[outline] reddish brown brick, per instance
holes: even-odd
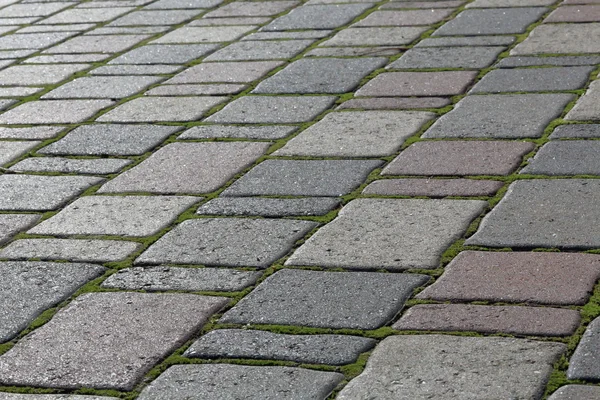
[[[441,197],[454,196],[489,196],[494,194],[503,186],[503,182],[487,180],[453,179],[386,179],[373,182],[363,190],[364,194],[392,195],[415,196]]]
[[[578,5],[574,6],[560,7],[553,11],[544,21],[545,23],[552,22],[593,22],[600,21],[600,5]]]
[[[451,103],[448,98],[435,97],[419,98],[406,98],[398,97],[396,98],[386,97],[380,98],[362,98],[349,100],[341,104],[337,109],[353,109],[374,110],[387,109],[391,110],[404,109],[421,109],[445,107]]]
[[[472,83],[478,72],[476,71],[443,71],[439,72],[394,72],[382,73],[367,83],[360,89],[356,93],[357,96],[438,96],[455,95],[464,93],[468,86]]]

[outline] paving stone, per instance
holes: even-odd
[[[502,95],[468,96],[459,101],[453,110],[440,118],[423,134],[421,138],[512,138],[541,137],[546,126],[554,119],[560,116],[563,109],[574,97],[569,94],[520,94],[516,95]]]
[[[0,49],[3,50],[28,49],[42,49],[48,47],[75,35],[75,32],[55,32],[52,33],[15,34],[7,35],[0,38]]]
[[[251,40],[266,40],[289,39],[320,39],[330,35],[334,31],[330,30],[308,30],[306,31],[280,31],[258,32],[248,35],[241,39],[242,41]],[[264,4],[269,4],[273,2],[269,2]]]
[[[289,361],[300,363],[315,364],[340,365],[354,363],[360,354],[369,350],[376,344],[375,340],[366,338],[343,335],[288,335],[271,333],[266,331],[234,329],[221,329],[212,331],[203,336],[188,348],[184,354],[187,357],[214,358],[242,358]]]
[[[333,96],[244,96],[230,103],[220,111],[212,115],[205,120],[206,122],[223,123],[240,123],[244,124],[261,123],[294,123],[309,122],[324,111],[332,106],[337,98]]]
[[[378,9],[401,9],[408,8],[406,9],[435,8],[456,8],[464,4],[463,0],[434,0],[430,1],[412,1],[408,2],[398,1],[392,1],[382,5]],[[328,0],[321,0],[326,1]]]
[[[110,397],[106,397],[75,395],[57,394],[53,395],[43,394],[27,394],[5,393],[0,393],[0,400],[118,400],[118,398]]]
[[[0,87],[0,97],[24,97],[29,96],[38,92],[44,88],[36,87]],[[0,103],[0,107],[5,108],[14,103],[14,101],[8,100],[4,100]]]
[[[389,322],[400,310],[415,288],[428,282],[429,276],[413,274],[386,274],[367,272],[330,272],[284,269],[270,276],[226,313],[218,322],[224,323],[289,325],[331,328],[375,329]]]
[[[189,85],[164,85],[156,87],[145,92],[144,95],[151,96],[192,96],[215,95],[229,95],[241,93],[243,91],[248,88],[248,85],[238,84],[193,84]]]
[[[86,196],[76,200],[54,216],[44,221],[28,232],[34,234],[61,235],[115,235],[141,237],[156,234],[174,221],[177,216],[199,200],[195,197],[171,196]]]
[[[143,390],[139,397],[140,400],[184,400],[202,393],[202,398],[206,400],[253,398],[259,398],[265,400],[318,400],[325,399],[334,388],[345,378],[339,373],[278,366],[254,366],[219,364],[206,364],[204,365],[176,365],[171,367],[156,380]]]
[[[219,26],[252,25],[261,25],[270,22],[273,18],[265,17],[232,17],[230,18],[205,18],[197,19],[189,23],[188,26]]]
[[[298,129],[294,126],[248,126],[214,125],[206,125],[204,126],[195,126],[186,131],[177,138],[180,139],[193,139],[216,138],[234,138],[261,139],[272,140],[285,138]]]
[[[593,400],[597,399],[600,395],[600,388],[596,386],[576,385],[567,385],[560,388],[549,397],[548,400]]]
[[[48,210],[53,210],[58,208],[63,205],[72,198],[78,195],[91,186],[98,184],[104,181],[103,179],[94,177],[72,176],[45,176],[23,175],[6,175],[0,175],[0,210],[21,210],[25,211]]]
[[[579,6],[561,7],[554,10],[544,21],[545,23],[566,22],[596,22],[600,21],[600,6],[594,5],[583,5]]]
[[[31,157],[21,161],[9,168],[11,171],[24,172],[22,171],[33,172],[56,172],[82,174],[96,174],[101,175],[117,173],[123,168],[131,163],[131,160],[117,159],[78,159],[39,157]]]
[[[402,330],[435,331],[471,331],[485,333],[503,333],[517,335],[550,336],[571,336],[578,327],[581,319],[578,311],[574,310],[544,307],[494,306],[451,304],[424,304],[412,307],[393,325],[394,329]]]
[[[427,176],[438,175],[510,175],[521,163],[524,155],[534,150],[535,144],[526,142],[484,141],[432,141],[415,143],[403,151],[382,171],[382,175],[423,175]]]
[[[24,62],[32,64],[38,63],[41,64],[68,63],[77,63],[100,62],[105,60],[105,59],[110,57],[110,55],[104,54],[86,53],[88,54],[82,53],[84,54],[72,54],[74,55],[67,54],[49,55],[41,56],[37,56],[26,59]]]
[[[396,46],[405,45],[411,43],[427,30],[427,27],[373,27],[371,28],[349,28],[341,30],[333,37],[319,46]]]
[[[101,125],[86,125],[78,127],[59,140],[48,145],[37,152],[44,154],[63,155],[95,155],[99,156],[106,155],[141,155],[151,150],[172,134],[178,131],[180,127],[153,125],[132,125],[105,124]]]
[[[468,4],[465,8],[486,8],[509,7],[516,7],[539,6],[547,6],[555,4],[559,0],[476,0],[473,2]]]
[[[35,214],[0,214],[0,244],[7,242],[11,237],[35,224],[40,218],[40,216]]]
[[[304,216],[324,215],[340,205],[339,200],[334,198],[311,198],[289,199],[263,198],[215,198],[199,208],[197,214],[208,215],[261,216],[267,217]]]
[[[442,71],[438,72],[389,72],[378,75],[367,83],[356,92],[356,96],[437,96],[454,95],[463,93],[474,80],[477,75],[477,71]]]
[[[561,125],[557,127],[550,136],[549,139],[572,138],[596,138],[600,137],[600,124],[570,124],[568,125]]]
[[[307,240],[287,261],[285,265],[292,265],[370,269],[382,269],[399,270],[411,268],[437,268],[442,254],[449,246],[464,234],[472,220],[479,216],[486,206],[487,202],[471,200],[424,200],[402,199],[358,199],[347,204],[341,211],[336,219],[323,227]],[[396,239],[402,231],[402,242]]]
[[[86,387],[113,389],[130,391],[154,365],[188,340],[210,317],[227,303],[229,299],[185,294],[105,293],[90,293],[80,296],[57,314],[46,324],[24,339],[0,358],[0,382],[9,385],[25,385],[68,389]]]
[[[217,49],[220,46],[212,44],[192,44],[188,45],[150,45],[138,47],[110,61],[109,64],[183,64],[204,56]]]
[[[96,0],[89,2],[84,2],[76,6],[75,8],[111,8],[117,6],[123,7],[127,6],[134,7],[145,5],[151,2],[153,0]],[[36,2],[41,0],[31,0],[32,2]],[[54,0],[46,0],[49,1],[56,1]],[[25,3],[27,0],[24,0]],[[174,0],[175,3],[177,0]]]
[[[384,11],[376,11],[370,14],[365,18],[353,24],[352,27],[390,26],[403,26],[426,25],[430,25],[438,23],[450,16],[454,11],[450,9],[425,9],[423,10]]]
[[[392,195],[413,196],[441,197],[454,196],[493,196],[503,185],[501,181],[480,180],[458,179],[386,179],[372,182],[363,190],[362,194]]]
[[[262,273],[254,271],[241,271],[232,269],[212,268],[182,268],[166,266],[159,266],[155,267],[135,267],[120,270],[103,282],[102,287],[129,290],[163,291],[167,290],[190,291],[226,291],[231,292],[240,291],[255,283]]]
[[[462,302],[483,301],[537,304],[572,305],[582,305],[586,303],[600,274],[600,259],[597,255],[576,253],[510,252],[495,252],[463,251],[445,269],[444,274],[432,285],[419,294],[416,298],[443,301],[457,301]]]
[[[261,29],[264,31],[278,31],[291,30],[314,29],[333,29],[347,24],[373,6],[368,3],[358,3],[356,4],[342,4],[303,6],[294,9],[289,13],[280,17]]]
[[[321,48],[315,48],[311,50],[304,55],[306,57],[351,57],[374,56],[392,56],[400,53],[401,49],[397,47],[323,47]]]
[[[592,81],[589,88],[583,96],[579,98],[575,105],[566,116],[565,119],[570,120],[600,120],[600,108],[597,103],[600,98],[600,82]]]
[[[415,44],[415,47],[456,47],[465,46],[469,47],[476,46],[507,46],[512,44],[517,39],[513,36],[489,36],[481,35],[479,36],[451,37],[437,37],[424,39]]]
[[[297,6],[299,3],[295,1],[278,1],[260,2],[241,1],[227,4],[202,16],[205,18],[222,17],[270,16],[274,16],[288,10],[293,7]]]
[[[534,180],[520,181],[512,183],[505,197],[483,220],[477,233],[467,240],[467,245],[481,245],[493,247],[524,247],[528,248],[545,247],[574,248],[580,249],[600,247],[600,243],[595,233],[597,214],[593,205],[600,194],[600,183],[593,180],[569,179],[554,179],[552,180]]]
[[[242,177],[236,181],[223,192],[222,196],[281,195],[288,196],[340,196],[350,193],[360,185],[367,177],[370,172],[382,164],[381,160],[266,160],[253,168]]]
[[[233,83],[237,82],[246,83],[251,82],[260,78],[272,70],[284,64],[280,61],[256,61],[254,62],[236,62],[202,63],[187,69],[166,82],[167,84],[186,83],[209,83],[214,82]]]
[[[13,4],[0,10],[0,17],[3,18],[19,17],[40,16],[46,16],[57,12],[73,5],[76,3],[62,2],[56,2],[58,3],[35,4],[31,5],[25,4]]]
[[[39,141],[0,141],[0,166],[8,163],[13,161],[26,154],[31,150],[36,147],[42,142]]]
[[[59,25],[44,25],[38,24],[22,28],[17,33],[29,33],[52,32],[82,32],[95,27],[95,24],[81,24]]]
[[[29,262],[0,262],[0,270],[3,278],[0,284],[1,290],[0,302],[2,311],[0,315],[0,342],[5,342],[10,340],[26,327],[44,311],[56,305],[70,297],[74,292],[89,281],[103,274],[106,268],[97,265],[61,263]]]
[[[337,109],[351,109],[374,110],[386,110],[408,109],[431,108],[438,108],[447,106],[452,102],[447,98],[432,97],[422,98],[398,98],[383,97],[381,98],[373,98],[351,99],[341,104]]]
[[[27,85],[38,86],[55,84],[66,79],[73,74],[85,70],[91,66],[88,64],[55,64],[53,65],[17,65],[0,71],[0,81],[2,85]]]
[[[110,7],[112,8],[92,9],[71,9],[63,11],[48,18],[43,20],[43,24],[60,24],[83,23],[91,23],[106,22],[135,9],[131,7]]]
[[[233,43],[222,49],[206,57],[205,61],[235,61],[258,60],[288,59],[295,56],[314,43],[314,40],[280,40],[276,41],[243,41]]]
[[[108,100],[87,100],[54,100],[32,101],[22,104],[10,110],[0,114],[0,124],[51,124],[55,123],[62,124],[76,123],[85,121],[102,109],[114,104],[114,101]]]
[[[508,57],[501,60],[496,65],[497,68],[507,68],[533,66],[571,66],[594,65],[600,63],[600,56],[572,56],[550,57],[517,56],[515,57]]]
[[[107,35],[130,34],[151,34],[162,33],[167,31],[171,28],[168,26],[141,26],[131,27],[109,26],[103,26],[105,27],[95,29],[91,31],[84,33],[84,35]]]
[[[337,397],[337,400],[365,399],[369,396],[382,400],[390,400],[402,396],[413,399],[419,398],[470,399],[498,399],[517,398],[528,399],[541,398],[548,380],[553,369],[553,365],[566,350],[566,345],[559,343],[540,342],[522,339],[491,337],[458,337],[446,335],[403,335],[387,337],[376,347],[368,362],[364,372],[344,387]]]
[[[151,36],[147,35],[98,35],[96,36],[79,36],[66,41],[45,51],[44,54],[57,54],[64,53],[68,54],[91,53],[118,53],[126,50]],[[0,40],[0,47],[3,45]]]
[[[89,75],[150,75],[173,74],[177,72],[181,69],[181,66],[169,65],[108,65],[99,67],[89,72]]]
[[[536,21],[549,10],[544,7],[520,7],[512,9],[511,8],[495,9],[472,9],[463,11],[450,21],[446,23],[432,34],[436,36],[471,35],[471,36],[480,35],[509,34],[525,33],[527,27]]]
[[[600,161],[597,159],[600,154],[600,142],[589,140],[582,140],[580,141],[553,141],[546,144],[539,150],[535,156],[521,172],[525,174],[558,175],[600,175]]]
[[[254,89],[252,93],[269,93],[273,94],[290,93],[344,93],[349,92],[356,88],[363,78],[375,70],[386,64],[387,58],[359,58],[355,59],[327,58],[308,59],[304,58],[292,63],[279,72],[263,81]]]
[[[21,239],[13,242],[0,251],[0,257],[8,259],[19,260],[33,259],[48,260],[66,260],[78,262],[115,262],[123,260],[132,253],[141,247],[139,243],[132,242],[109,240],[92,240],[88,239],[84,240],[64,239]]]
[[[125,98],[144,90],[147,87],[160,81],[162,78],[151,76],[126,76],[104,77],[94,76],[96,77],[83,77],[75,79],[57,88],[42,96],[43,99],[82,98],[99,98],[118,99]]]
[[[206,218],[184,221],[152,245],[137,259],[136,263],[156,264],[163,263],[186,264],[201,264],[209,266],[260,267],[266,268],[289,251],[296,241],[300,239],[317,226],[316,222],[285,219]]]
[[[564,0],[563,3],[563,5],[582,4],[592,4],[599,3],[600,1],[598,0]]]
[[[113,21],[108,26],[133,26],[156,25],[177,25],[185,22],[193,18],[202,12],[204,10],[159,10],[155,11],[149,10],[142,10],[132,12]]]
[[[216,42],[228,42],[236,40],[257,27],[255,26],[231,26],[215,27],[211,26],[201,27],[187,26],[175,30],[153,41],[152,43],[193,43]]]
[[[414,68],[418,69],[429,68],[460,68],[481,69],[489,66],[495,61],[499,54],[505,50],[505,47],[495,46],[483,46],[479,47],[460,47],[438,48],[412,48],[405,53],[397,60],[387,67],[400,69],[405,68]]]
[[[537,26],[524,41],[511,50],[511,55],[541,54],[545,53],[558,54],[589,53],[596,53],[600,52],[600,43],[594,39],[600,32],[600,23],[587,23],[583,24],[546,24]]]
[[[321,120],[290,140],[285,146],[272,154],[278,156],[287,156],[291,155],[327,157],[331,156],[342,157],[375,157],[392,155],[397,152],[406,139],[416,133],[427,122],[434,118],[435,114],[427,112],[368,111],[358,111],[356,112],[345,112],[329,113]]]
[[[194,97],[192,102],[189,98],[166,97],[160,97],[139,97],[120,105],[116,108],[101,116],[97,120],[103,122],[145,122],[168,121],[183,121],[181,122],[195,121],[201,119],[204,114],[216,105],[229,99],[221,96],[207,97]]]
[[[144,8],[149,9],[185,9],[192,8],[190,9],[203,8],[211,8],[216,6],[222,3],[222,0],[160,0],[153,2]]]
[[[588,326],[575,351],[570,360],[567,375],[568,379],[575,380],[585,380],[598,381],[600,378],[600,369],[598,365],[598,341],[600,330],[600,319],[595,318]]]
[[[122,192],[182,193],[207,193],[215,191],[258,159],[269,147],[271,143],[233,142],[222,142],[220,143],[172,143],[162,148],[138,165],[115,178],[100,188],[99,193]]]

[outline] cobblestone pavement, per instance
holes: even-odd
[[[599,0],[258,0],[0,0],[0,400],[281,400],[455,400],[600,400],[600,198],[600,6]]]

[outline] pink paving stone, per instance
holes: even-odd
[[[522,252],[492,252],[466,251],[461,253],[447,266],[443,275],[433,284],[416,296],[420,299],[428,299],[440,301],[479,301],[512,302],[534,304],[581,305],[586,303],[600,274],[600,255],[576,253]]]
[[[383,170],[382,175],[507,175],[514,171],[522,162],[522,157],[533,150],[535,146],[530,142],[484,141],[432,141],[430,142],[419,142],[410,146],[397,157]]]
[[[479,72],[475,71],[442,71],[440,72],[390,72],[380,74],[366,84],[356,92],[356,96],[443,96],[460,94],[465,92],[467,88],[473,81]]]
[[[493,306],[454,304],[430,304],[412,306],[392,328],[400,330],[455,331],[472,331],[484,333],[504,333],[518,335],[547,336],[569,336],[576,330],[580,322],[579,312],[575,310],[544,307],[503,306]]]
[[[447,17],[452,14],[453,10],[451,9],[425,9],[421,10],[384,11],[376,11],[354,24],[353,27],[389,26],[403,26],[426,25],[434,24],[442,21]]]
[[[553,11],[544,21],[545,23],[554,22],[595,22],[600,21],[600,5],[579,5],[577,6],[560,7]]]
[[[371,183],[363,190],[362,194],[391,195],[440,197],[455,196],[489,196],[494,194],[503,186],[503,182],[487,180],[453,179],[412,179],[389,179],[379,180]]]
[[[399,109],[409,109],[438,108],[447,106],[452,102],[447,98],[434,97],[420,98],[406,98],[398,97],[396,98],[386,97],[380,98],[362,98],[349,100],[341,104],[337,109],[358,109],[371,110],[388,109],[392,110]]]

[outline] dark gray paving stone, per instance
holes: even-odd
[[[1,306],[0,319],[0,342],[5,342],[13,338],[26,327],[45,310],[54,306],[66,299],[87,282],[101,275],[106,271],[104,267],[98,265],[59,263],[29,262],[0,262],[0,271],[3,278],[0,283],[1,291],[0,302]]]
[[[508,68],[532,66],[572,66],[595,65],[600,64],[600,56],[574,56],[552,57],[540,57],[522,56],[520,57],[517,56],[513,57],[508,57],[501,60],[496,66],[498,68]]]
[[[600,21],[600,7],[597,5],[583,5],[575,7],[559,7],[553,11],[544,19],[544,23],[575,23],[596,22]]]
[[[94,76],[92,77],[81,77],[64,84],[44,95],[42,99],[94,98],[121,99],[132,95],[142,91],[149,86],[158,82],[164,78],[153,76],[118,76],[108,77]]]
[[[101,175],[117,173],[126,166],[132,163],[132,160],[120,159],[72,159],[57,157],[31,157],[21,161],[9,168],[11,171],[26,172],[56,172],[82,174],[94,174]]]
[[[91,186],[98,184],[104,181],[103,179],[94,177],[72,176],[46,176],[24,175],[0,175],[0,210],[21,210],[25,211],[48,210],[54,210],[65,204],[66,202],[75,197]]]
[[[177,25],[191,19],[201,13],[204,10],[138,10],[130,13],[115,20],[110,22],[109,26],[134,26],[157,25]]]
[[[259,32],[253,33],[242,38],[243,41],[250,40],[267,40],[290,39],[320,39],[330,35],[332,32],[332,30],[307,30],[305,31],[281,31]],[[265,3],[263,4],[268,4],[273,2]]]
[[[385,179],[372,182],[361,192],[365,194],[390,195],[441,197],[454,196],[489,196],[493,195],[503,186],[503,182],[486,180],[452,179]]]
[[[99,111],[114,104],[114,101],[108,100],[87,100],[50,100],[32,101],[24,103],[10,110],[0,114],[0,124],[66,124],[82,122],[92,117]]]
[[[40,216],[35,214],[0,214],[0,244],[4,243],[10,239],[13,236],[20,232],[25,230],[36,223],[40,218]]]
[[[189,68],[165,82],[169,84],[194,83],[248,83],[257,80],[272,70],[284,64],[280,61],[250,61],[246,62],[235,62],[203,63]]]
[[[596,53],[600,52],[600,43],[594,39],[600,32],[600,23],[593,23],[575,24],[543,24],[536,27],[530,34],[524,42],[518,44],[511,52],[511,55],[544,54],[564,54],[587,53]]]
[[[557,0],[475,0],[475,1],[467,5],[466,8],[490,8],[513,7],[543,6],[551,5],[557,3]]]
[[[118,53],[127,50],[140,42],[150,37],[150,35],[99,35],[95,36],[81,36],[70,39],[45,51],[44,54],[58,54],[103,53]],[[0,48],[2,44],[0,40]]]
[[[58,135],[58,133],[64,129],[63,127],[49,126],[38,126],[34,127],[18,128],[4,127],[0,127],[0,139],[19,139],[23,140],[44,139],[49,139],[53,138]]]
[[[361,28],[349,28],[341,30],[333,37],[319,46],[401,46],[411,43],[427,30],[427,27],[365,27]]]
[[[420,98],[412,97],[372,97],[370,98],[356,98],[346,101],[336,108],[339,109],[348,109],[371,110],[390,110],[413,109],[440,108],[451,104],[451,102],[448,98],[436,97],[418,97]]]
[[[203,126],[196,126],[191,128],[180,135],[177,139],[194,139],[217,138],[237,138],[273,140],[285,138],[298,129],[296,126],[244,126],[222,125],[207,125]]]
[[[179,127],[152,125],[137,125],[103,124],[101,125],[87,125],[78,127],[59,140],[39,150],[42,154],[65,155],[116,155],[120,156],[129,155],[141,155],[151,150],[172,134],[180,129]]]
[[[355,18],[368,9],[372,7],[372,4],[362,4],[346,4],[303,6],[296,8],[289,13],[276,19],[261,30],[268,31],[300,30],[303,29],[333,29],[349,23]]]
[[[567,378],[575,380],[581,380],[596,381],[600,380],[600,366],[599,362],[600,355],[597,350],[599,345],[598,341],[600,337],[600,319],[596,318],[589,324],[574,353],[570,360],[567,372]]]
[[[311,198],[289,199],[261,198],[217,198],[210,201],[199,208],[197,214],[208,215],[261,216],[266,217],[307,216],[324,215],[341,204],[337,198]]]
[[[192,84],[190,85],[164,85],[156,87],[145,92],[144,95],[167,96],[193,96],[216,95],[228,95],[237,94],[248,88],[248,85],[238,84]]]
[[[432,34],[435,36],[468,35],[484,35],[524,33],[527,27],[538,19],[549,10],[544,7],[521,7],[517,8],[493,9],[478,9],[466,10],[457,15],[454,19],[446,23]]]
[[[138,47],[110,61],[108,64],[183,64],[204,56],[209,53],[217,49],[220,46],[213,44],[190,44],[188,45],[149,45]]]
[[[99,193],[124,192],[181,193],[207,193],[217,190],[237,174],[247,168],[269,148],[270,143],[243,142],[200,143],[185,143],[179,142],[169,144],[157,151],[137,166],[123,173],[100,188]]]
[[[336,365],[342,365],[355,362],[360,354],[369,350],[376,344],[375,340],[366,338],[343,335],[292,335],[276,334],[265,331],[233,329],[222,329],[209,332],[189,347],[183,355],[187,357],[212,358],[242,358],[289,361],[300,363]]]
[[[483,220],[477,232],[465,243],[469,245],[481,245],[493,247],[524,247],[595,248],[600,247],[600,241],[596,233],[598,214],[594,205],[600,198],[600,183],[593,180],[569,179],[554,179],[552,180],[527,180],[512,183],[503,199]]]
[[[380,5],[380,9],[391,9],[414,8],[456,8],[464,4],[464,0],[431,0],[427,1],[411,1],[407,2],[401,1],[392,1],[381,6]],[[320,0],[323,1],[328,1],[326,0]]]
[[[600,107],[597,102],[600,100],[600,83],[594,80],[584,95],[578,99],[575,105],[564,118],[568,120],[600,120]]]
[[[463,68],[478,69],[485,68],[491,65],[500,53],[505,50],[505,47],[497,46],[483,46],[479,47],[460,47],[438,48],[413,48],[409,50],[397,60],[389,65],[388,68],[406,69],[415,68],[419,69],[428,68]]]
[[[151,42],[156,44],[167,43],[207,43],[228,42],[233,41],[238,39],[247,33],[257,28],[256,26],[204,26],[200,27],[196,26],[185,26],[169,33]]]
[[[17,65],[0,71],[0,82],[4,85],[20,85],[27,86],[31,85],[36,86],[49,85],[59,83],[74,74],[92,66],[88,64],[54,64],[52,65]]]
[[[359,199],[351,202],[342,209],[335,220],[324,226],[312,236],[286,261],[286,265],[337,267],[378,270],[384,268],[392,270],[399,270],[411,268],[437,268],[442,254],[447,248],[464,234],[470,223],[486,208],[486,201],[464,200],[424,200],[402,199]],[[399,234],[402,238],[401,242],[397,239]]]
[[[28,394],[6,393],[0,393],[0,400],[118,400],[118,398],[110,397],[106,397],[78,395],[58,394]]]
[[[224,5],[202,16],[206,18],[225,17],[242,17],[265,16],[273,16],[282,13],[299,4],[297,1],[278,1],[260,2],[240,1]]]
[[[184,343],[201,328],[211,315],[226,305],[229,299],[185,294],[106,293],[89,293],[78,297],[68,307],[64,308],[47,323],[0,357],[0,382],[7,385],[21,385],[70,389],[85,387],[130,391],[153,366]]]
[[[594,400],[600,397],[600,387],[595,386],[577,385],[567,385],[560,388],[551,395],[547,400]]]
[[[491,337],[459,337],[447,335],[402,335],[388,337],[379,344],[371,356],[363,373],[346,385],[337,397],[338,400],[366,399],[370,396],[382,400],[390,400],[402,396],[413,399],[422,398],[442,398],[450,400],[466,399],[500,399],[515,398],[530,399],[541,398],[548,380],[553,369],[553,365],[566,350],[565,344],[534,341],[522,339]]]
[[[374,56],[391,56],[399,54],[402,51],[397,47],[386,47],[383,46],[379,47],[322,47],[314,48],[306,53],[304,57],[351,57]]]
[[[188,291],[224,291],[229,292],[240,291],[255,283],[262,273],[255,271],[241,271],[232,269],[212,268],[183,268],[167,266],[158,266],[154,267],[134,267],[120,270],[103,282],[101,287],[128,290],[163,291],[169,290]]]
[[[89,75],[150,75],[173,74],[177,72],[181,69],[181,66],[167,65],[104,65],[106,66],[99,67],[89,72]]]
[[[39,50],[48,47],[75,35],[76,35],[76,32],[55,32],[53,33],[16,34],[7,35],[0,38],[0,50],[32,49]]]
[[[423,138],[513,138],[541,137],[546,126],[554,119],[560,116],[565,106],[575,98],[570,94],[520,94],[518,95],[502,95],[468,96],[459,101],[453,110],[440,118],[423,134]]]
[[[529,163],[520,173],[527,174],[556,175],[600,175],[600,142],[589,140],[584,140],[572,141],[568,141],[553,141],[546,144],[538,151],[533,159]]]
[[[388,60],[384,58],[359,58],[355,59],[327,58],[308,59],[304,58],[294,62],[271,77],[263,81],[254,89],[252,93],[268,93],[272,94],[293,93],[344,93],[349,92],[356,88],[362,79],[370,73],[383,66]]]
[[[317,226],[315,222],[285,219],[201,218],[184,221],[169,232],[151,246],[137,259],[135,263],[154,264],[166,263],[183,264],[201,264],[209,266],[260,267],[265,268],[286,254],[296,242]]]
[[[436,24],[442,21],[452,14],[453,10],[449,9],[432,9],[425,9],[393,11],[389,10],[383,11],[379,10],[372,13],[351,26],[355,27],[386,26],[404,26],[427,25],[431,25]]]
[[[410,72],[388,72],[380,74],[363,85],[356,93],[357,96],[404,96],[408,97],[413,96],[447,96],[460,94],[465,92],[477,76],[477,71],[466,71],[461,71]]]
[[[254,25],[252,26],[261,25],[269,22],[273,19],[269,17],[231,17],[225,18],[205,18],[197,19],[189,23],[188,26],[227,26],[250,25]],[[240,40],[244,40],[243,38]]]
[[[0,141],[0,166],[8,163],[13,161],[26,154],[31,150],[36,147],[42,142],[39,141]]]
[[[268,278],[239,302],[220,319],[221,323],[290,325],[329,328],[375,329],[384,325],[398,313],[415,288],[427,282],[430,277],[413,274],[386,274],[366,272],[329,272],[283,269]]]
[[[350,193],[363,182],[371,171],[383,163],[379,160],[266,160],[253,168],[224,191],[221,196],[287,195],[298,196],[340,196]]]
[[[267,60],[288,59],[295,56],[314,43],[314,40],[280,40],[276,41],[245,41],[235,42],[220,50],[219,50],[205,58],[205,61],[235,61],[258,60]]]
[[[259,398],[265,400],[321,400],[326,398],[329,394],[344,378],[341,373],[318,371],[298,368],[275,366],[253,366],[218,364],[207,364],[203,365],[176,365],[171,367],[141,392],[139,400],[184,400],[202,394],[202,398],[206,400],[213,400],[251,398]]]
[[[48,18],[43,21],[44,24],[61,24],[84,23],[91,23],[106,22],[126,13],[134,9],[131,7],[110,7],[112,8],[92,9],[71,9],[63,11]]]
[[[216,6],[222,3],[222,0],[160,0],[146,6],[145,9],[185,9],[189,8],[193,9],[200,8],[211,8]]]
[[[600,124],[570,124],[568,125],[561,125],[557,127],[550,136],[549,139],[572,138],[596,138],[600,137]]]
[[[479,35],[477,36],[451,37],[439,37],[427,38],[417,43],[414,47],[458,47],[465,46],[469,47],[474,46],[507,46],[512,44],[517,39],[513,36],[493,36]]]
[[[240,123],[244,124],[259,123],[292,123],[309,122],[324,111],[332,106],[337,98],[333,96],[299,96],[295,97],[287,96],[244,96],[230,103],[220,111],[212,115],[205,120],[206,122],[221,123]]]

